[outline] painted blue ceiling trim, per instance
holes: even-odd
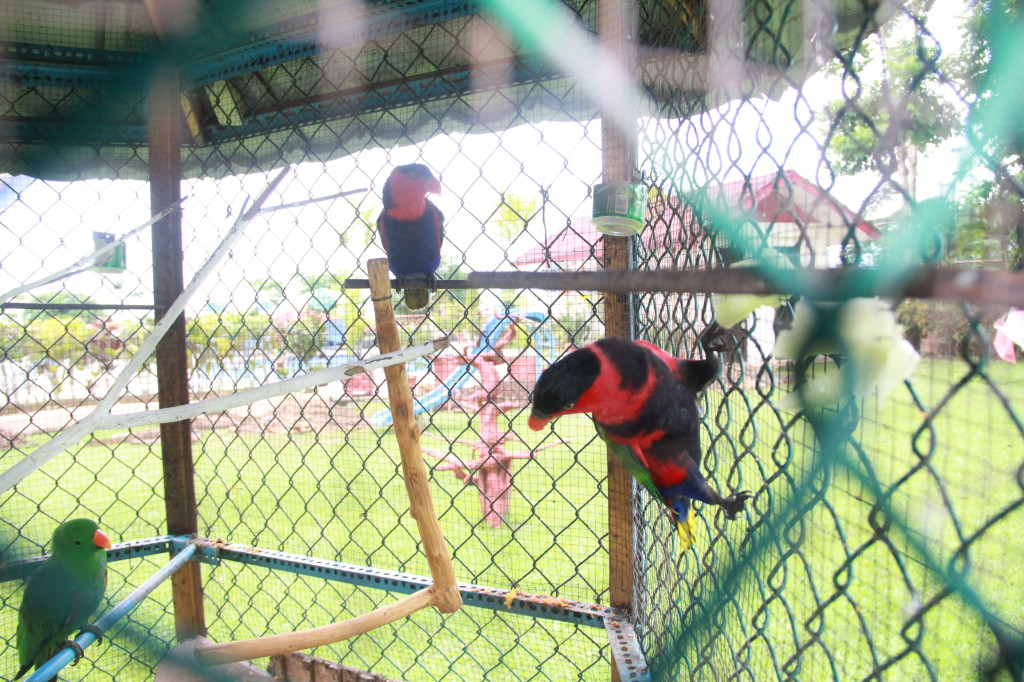
[[[405,106],[449,99],[467,94],[471,88],[472,70],[468,66],[462,69],[426,74],[421,78],[408,79],[392,85],[377,85],[370,88],[334,94],[322,102],[309,101],[281,107],[269,112],[252,115],[241,126],[212,126],[204,130],[208,142],[219,142],[245,138],[300,126],[347,118],[368,113],[395,110]],[[527,85],[551,80],[561,75],[549,65],[537,57],[519,63],[513,68],[512,82],[517,85]]]
[[[0,52],[5,58],[0,61],[0,81],[14,83],[24,86],[82,88],[108,88],[115,85],[122,87],[138,82],[140,89],[145,82],[144,76],[154,56],[149,53],[80,48],[64,48],[40,44],[0,42]]]
[[[31,87],[48,87],[101,91],[104,101],[120,100],[127,106],[120,111],[96,112],[85,121],[73,111],[59,112],[54,116],[0,118],[0,136],[9,141],[26,143],[59,141],[70,146],[141,145],[148,143],[144,120],[147,74],[158,55],[146,52],[67,48],[33,44],[0,43],[0,54],[9,57],[0,61],[0,81]],[[204,86],[318,54],[321,50],[320,35],[328,36],[333,48],[373,40],[475,14],[479,9],[479,0],[401,0],[397,2],[378,2],[366,7],[362,22],[346,22],[343,16],[308,14],[271,26],[203,44],[202,35],[195,38],[201,58],[185,57],[183,85],[186,91],[200,90]],[[239,126],[207,125],[201,133],[202,144],[240,140],[285,129],[463,96],[472,88],[470,67],[465,66],[403,80],[323,95],[322,100],[298,100],[248,115]],[[511,67],[514,84],[532,84],[559,77],[550,66],[536,56],[526,55]],[[496,64],[498,70],[510,65]]]
[[[185,88],[192,89],[305,57],[316,56],[321,50],[320,35],[329,36],[332,47],[341,48],[402,33],[406,31],[476,14],[480,9],[478,0],[455,2],[448,0],[404,0],[397,2],[378,2],[366,4],[362,23],[354,23],[341,16],[323,21],[319,14],[308,14],[271,27],[231,36],[202,50],[203,56],[190,58],[183,67]]]
[[[329,35],[332,47],[340,48],[399,34],[409,30],[475,14],[479,11],[479,3],[474,0],[451,2],[447,0],[405,0],[401,2],[378,2],[367,6],[362,23],[347,21],[342,16],[323,21],[318,14],[308,14],[268,27],[230,36],[189,53],[182,67],[184,88],[193,89],[306,57],[315,56],[322,51],[321,35]],[[158,53],[81,48],[69,48],[40,44],[0,42],[0,79],[25,85],[91,88],[104,88],[123,79],[126,71],[136,76],[140,88],[145,82],[143,76],[155,61]]]
[[[462,69],[426,74],[421,78],[406,80],[392,84],[334,94],[322,101],[304,101],[247,117],[243,124],[236,126],[208,126],[202,133],[205,143],[218,143],[248,138],[295,127],[348,118],[367,113],[386,111],[426,102],[439,101],[467,94],[471,85],[472,71],[468,66]],[[0,138],[20,142],[66,140],[68,144],[97,145],[140,145],[148,143],[146,125],[82,120],[65,121],[40,119],[0,119]],[[538,56],[527,55],[512,69],[512,81],[519,86],[557,79],[561,75]]]
[[[0,120],[0,138],[8,142],[52,144],[56,142],[68,147],[131,146],[147,143],[147,127],[143,124],[131,124],[92,122],[85,121],[80,118],[69,120],[47,119],[5,118]]]
[[[100,67],[127,67],[144,65],[152,57],[150,52],[142,52],[89,48],[63,47],[50,44],[20,43],[0,41],[0,52],[6,61],[48,62],[60,65]]]

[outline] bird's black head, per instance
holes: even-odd
[[[541,430],[551,419],[574,410],[584,412],[583,406],[576,405],[580,398],[593,384],[600,372],[601,366],[598,358],[590,349],[584,348],[572,353],[551,365],[542,373],[535,386],[532,396],[532,408],[528,425],[534,430]]]
[[[413,164],[408,164],[396,167],[396,169],[414,180],[425,181],[432,181],[436,182],[437,180],[429,168],[423,164],[415,163]]]

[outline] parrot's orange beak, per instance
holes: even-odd
[[[435,179],[430,179],[425,184],[425,189],[427,192],[439,195],[442,193],[442,188],[439,180]]]
[[[551,417],[541,416],[535,413],[529,415],[528,424],[531,429],[537,431],[541,430],[551,421]]]
[[[101,530],[97,529],[94,534],[93,541],[96,546],[106,549],[110,549],[112,545],[110,538]]]

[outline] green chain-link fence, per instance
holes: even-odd
[[[1020,117],[1007,93],[1020,92],[1012,37],[1021,35],[1019,5],[1000,5],[754,2],[697,4],[638,2],[635,60],[641,91],[636,177],[649,189],[648,220],[625,264],[640,270],[722,267],[761,257],[752,268],[794,295],[768,298],[731,326],[722,374],[703,397],[704,468],[719,491],[751,490],[755,497],[737,522],[700,507],[696,546],[681,554],[663,507],[637,487],[630,510],[609,510],[606,452],[586,416],[563,417],[542,434],[527,428],[528,394],[539,371],[566,352],[623,327],[680,355],[699,355],[697,336],[737,301],[704,294],[634,293],[628,319],[608,319],[600,292],[539,289],[441,289],[421,314],[395,300],[403,335],[410,344],[449,335],[452,348],[409,366],[436,507],[459,581],[585,603],[610,604],[610,583],[631,575],[629,617],[655,679],[963,679],[988,673],[1020,678],[1021,422],[1015,409],[1024,388],[1020,370],[994,353],[995,323],[1010,325],[1009,305],[906,298],[892,306],[920,361],[909,377],[800,411],[799,390],[822,378],[845,390],[868,370],[821,293],[787,280],[800,267],[851,267],[861,277],[834,299],[930,263],[1009,270],[1019,265],[1022,195]],[[423,161],[442,178],[446,236],[439,278],[461,280],[475,270],[592,271],[606,263],[606,242],[589,219],[592,187],[602,180],[602,91],[585,56],[545,3],[345,3],[292,11],[288,4],[201,3],[197,24],[153,31],[141,5],[40,3],[42,18],[91,61],[159,52],[157,34],[183,52],[183,258],[186,283],[281,166],[294,164],[268,205],[295,204],[255,220],[186,309],[189,394],[193,402],[376,354],[369,291],[345,282],[366,278],[366,260],[381,255],[375,224],[383,182],[395,165]],[[191,434],[199,536],[388,571],[428,575],[403,484],[381,376],[363,376],[193,419]],[[14,2],[1,19],[14,58],[3,75],[5,116],[38,126],[6,129],[0,229],[4,241],[1,292],[33,281],[92,252],[94,231],[122,234],[149,219],[144,91],[78,65],[77,78],[48,84],[25,3]],[[3,343],[0,467],[6,469],[90,411],[154,326],[152,249],[146,231],[128,241],[125,271],[86,271],[5,302],[0,320]],[[430,611],[312,653],[396,679],[608,679],[611,653],[604,629],[467,606],[451,616]],[[167,533],[159,429],[100,430],[0,496],[6,561],[40,555],[60,520],[91,515],[118,541]],[[306,628],[365,613],[396,598],[388,591],[225,561],[203,567],[203,602],[210,639],[224,641]],[[164,586],[65,677],[148,679],[175,636],[171,589]],[[117,602],[163,562],[148,556],[112,563],[108,601]],[[781,358],[776,344],[791,327],[837,337],[827,353]],[[156,407],[157,369],[149,362],[116,408]],[[22,581],[4,582],[0,631],[12,647]],[[565,4],[586,30],[597,30],[599,2]],[[632,547],[610,546],[609,526],[631,515]],[[45,124],[56,111],[77,124],[59,132]],[[18,669],[12,652],[0,669],[9,678]],[[816,301],[817,327],[799,293]]]

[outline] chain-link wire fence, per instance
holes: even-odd
[[[849,367],[865,371],[840,321],[816,326],[801,314],[816,292],[789,286],[790,296],[765,297],[732,324],[721,375],[702,397],[704,469],[716,489],[755,493],[739,521],[699,506],[696,546],[681,553],[663,505],[634,485],[631,510],[610,509],[607,452],[586,416],[564,416],[542,433],[528,429],[529,393],[540,371],[566,353],[622,328],[682,356],[700,356],[698,336],[736,302],[716,294],[636,293],[627,319],[606,319],[604,296],[593,291],[453,288],[438,290],[426,311],[412,311],[394,296],[404,342],[450,336],[451,349],[408,366],[436,508],[459,581],[594,604],[611,603],[610,583],[630,576],[628,613],[655,679],[963,679],[988,672],[1020,678],[1021,422],[1015,408],[1024,383],[997,331],[1011,331],[1010,306],[910,298],[893,301],[893,311],[920,359],[910,375],[850,391]],[[189,394],[194,402],[376,354],[370,291],[355,283],[382,251],[376,229],[383,184],[395,165],[422,161],[441,177],[446,233],[439,278],[459,281],[475,270],[593,271],[605,265],[608,242],[589,220],[592,189],[602,178],[601,99],[579,54],[560,59],[545,50],[575,45],[552,14],[524,26],[511,4],[494,2],[483,16],[474,4],[358,3],[321,16],[319,31],[266,3],[261,12],[210,4],[184,69],[183,262],[187,282],[282,165],[294,166],[267,204],[283,207],[253,221],[186,309]],[[1014,49],[999,32],[1020,25],[1019,7],[991,3],[969,16],[957,3],[721,3],[688,5],[639,1],[635,63],[642,90],[636,177],[649,190],[647,222],[625,265],[642,270],[751,266],[779,282],[798,267],[849,267],[870,275],[943,262],[965,268],[1012,269],[1019,265],[1022,196],[1020,118],[1001,98],[1019,82],[999,67]],[[381,376],[364,375],[191,420],[199,537],[391,571],[429,575],[407,499]],[[125,269],[88,270],[4,303],[0,466],[6,469],[90,411],[153,328],[153,252],[146,231],[127,242]],[[94,231],[122,234],[150,218],[144,133],[124,123],[118,145],[27,142],[13,134],[4,145],[2,292],[34,280],[92,252]],[[396,679],[607,679],[611,674],[609,639],[603,629],[468,606],[445,617],[431,610],[311,653]],[[117,541],[167,533],[159,429],[137,427],[96,432],[0,496],[5,560],[41,555],[56,523],[78,516],[96,517]],[[393,602],[392,592],[226,561],[203,567],[203,603],[211,640],[224,641],[324,625]],[[162,588],[66,676],[148,680],[175,633],[170,588]],[[40,116],[107,86],[118,95],[98,117],[145,121],[144,93],[100,78],[47,88],[30,80],[29,34],[10,37],[23,64],[3,92],[8,116]],[[107,600],[113,603],[162,563],[149,557],[112,563]],[[780,356],[781,335],[804,324],[835,343],[826,354]],[[156,407],[157,369],[150,361],[115,409]],[[13,649],[21,582],[4,582],[0,629]],[[814,379],[829,377],[842,391],[806,410]],[[609,525],[631,515],[631,547],[610,546]],[[591,31],[598,26],[598,2],[565,5]],[[80,33],[99,2],[66,10]],[[131,33],[109,49],[157,48]],[[886,261],[910,230],[913,254]],[[144,34],[136,9],[125,7],[125,24]],[[8,655],[1,674],[11,678],[18,667]],[[856,324],[882,327],[885,314]],[[835,312],[821,303],[817,322]]]

